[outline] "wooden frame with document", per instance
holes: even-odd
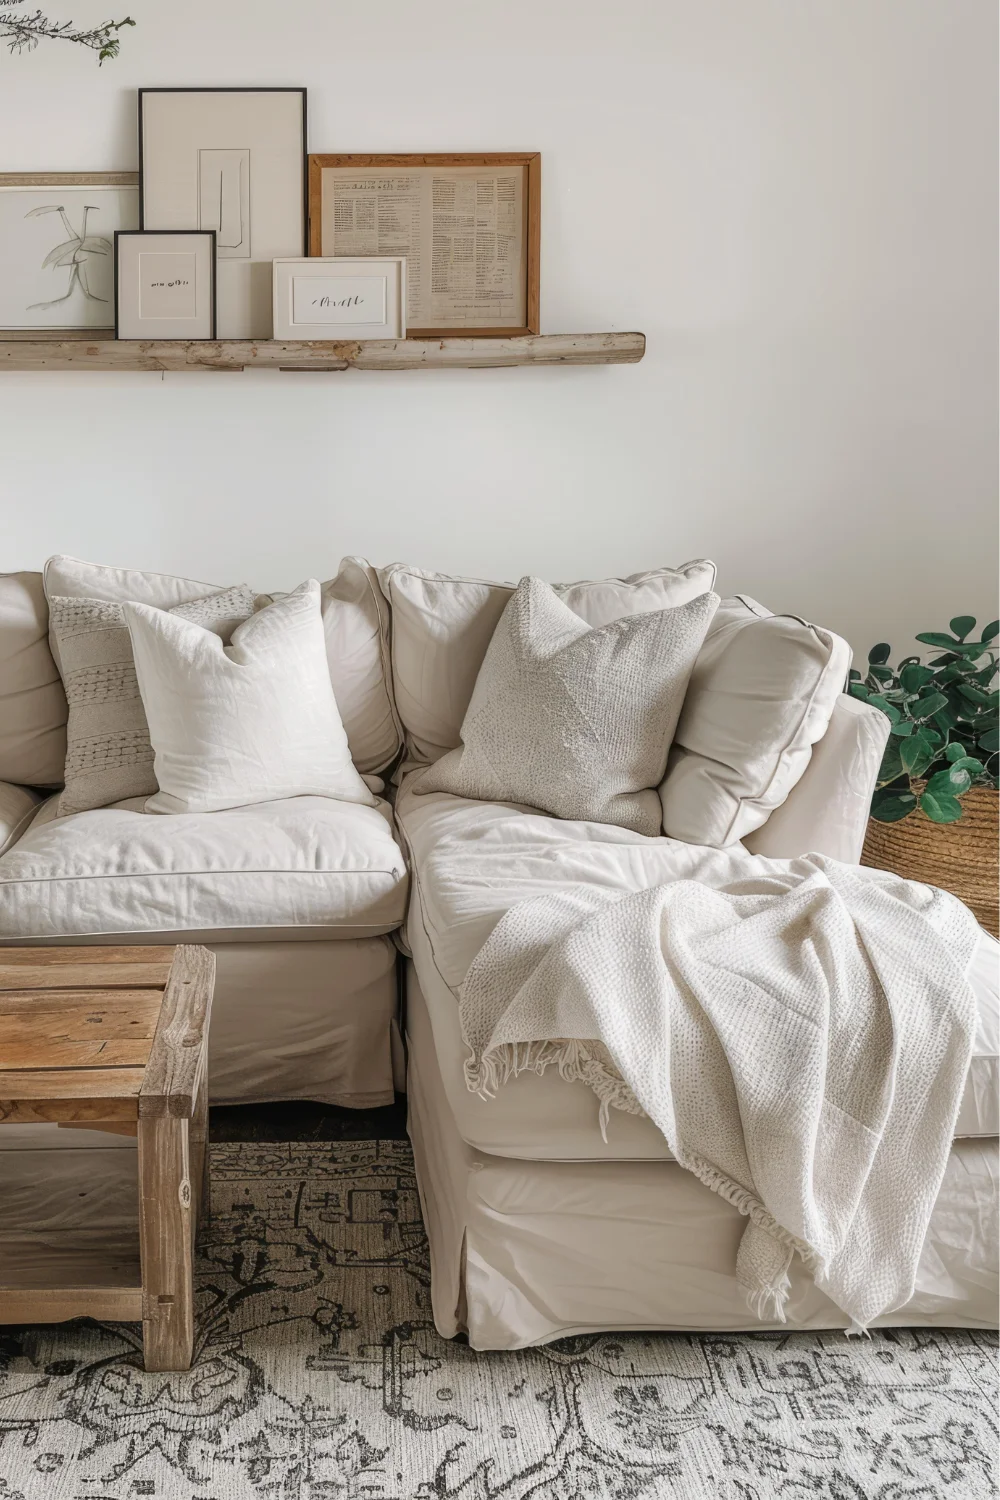
[[[539,333],[541,155],[530,153],[309,154],[309,256],[407,256],[407,338],[506,337]]]

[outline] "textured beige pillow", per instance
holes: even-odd
[[[478,800],[523,802],[566,819],[611,823],[652,837],[660,833],[660,802],[655,788],[662,778],[690,673],[719,600],[709,591],[683,605],[629,616],[592,629],[540,579],[524,578],[507,605],[487,649],[461,729],[463,743],[424,772],[414,790],[421,793],[440,791]]]
[[[745,595],[722,601],[694,668],[669,759],[667,774],[659,790],[665,834],[698,845],[724,848],[763,826],[773,810],[781,806],[808,768],[813,746],[825,734],[838,699],[845,688],[852,651],[843,639],[792,615],[774,615]]]
[[[407,755],[411,761],[430,763],[460,743],[461,724],[494,630],[515,588],[510,584],[455,577],[394,563],[378,571],[379,583],[392,611],[392,687],[397,712],[405,733]],[[590,626],[601,626],[624,616],[681,605],[714,587],[716,569],[712,562],[700,559],[675,568],[662,568],[626,577],[552,585],[557,596]]]
[[[108,805],[127,798],[152,795],[157,789],[148,727],[138,687],[130,638],[122,603],[99,599],[53,597],[49,599],[50,629],[56,640],[69,710],[64,790],[59,801],[60,817]],[[253,592],[244,584],[175,607],[168,612],[199,625],[228,641],[234,629],[253,613]]]

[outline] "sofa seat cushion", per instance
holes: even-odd
[[[145,933],[256,936],[299,934],[320,938],[366,938],[398,927],[406,910],[407,876],[403,856],[393,837],[390,810],[384,802],[373,808],[312,795],[215,812],[160,816],[142,811],[143,798],[55,819],[53,798],[45,804],[17,844],[0,859],[0,938],[24,942],[88,936]]]
[[[413,891],[406,931],[449,1100],[460,1134],[474,1148],[497,1155],[547,1160],[669,1159],[667,1143],[649,1120],[612,1111],[606,1144],[599,1130],[597,1100],[583,1083],[567,1083],[552,1069],[542,1075],[524,1074],[502,1087],[493,1100],[483,1100],[466,1090],[461,1066],[468,1052],[461,1038],[458,1008],[459,990],[473,958],[504,913],[516,902],[584,883],[629,893],[681,878],[698,878],[699,864],[728,855],[664,837],[647,838],[612,825],[558,820],[519,805],[476,802],[441,793],[414,796],[412,789],[424,772],[407,775],[397,801],[397,820],[410,860]],[[1000,1025],[997,972],[998,944],[984,933],[971,977],[977,994],[978,1018],[972,1060],[956,1129],[956,1137],[998,1135],[998,1050]],[[746,859],[738,845],[728,857]]]

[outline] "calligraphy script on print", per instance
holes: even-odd
[[[189,252],[139,252],[139,269],[140,317],[154,319],[195,318],[197,314],[196,254]]]
[[[326,324],[333,325],[384,324],[387,316],[387,278],[383,276],[334,276],[326,275],[295,275],[292,280],[292,321],[298,324]]]

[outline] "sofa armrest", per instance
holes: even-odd
[[[884,714],[845,693],[838,700],[825,736],[814,746],[808,768],[783,805],[774,810],[765,824],[742,841],[749,852],[773,858],[792,858],[815,851],[847,863],[859,863],[873,794],[890,723]]]
[[[11,783],[0,781],[0,856],[13,845],[25,830],[43,798],[40,794],[28,788]]]

